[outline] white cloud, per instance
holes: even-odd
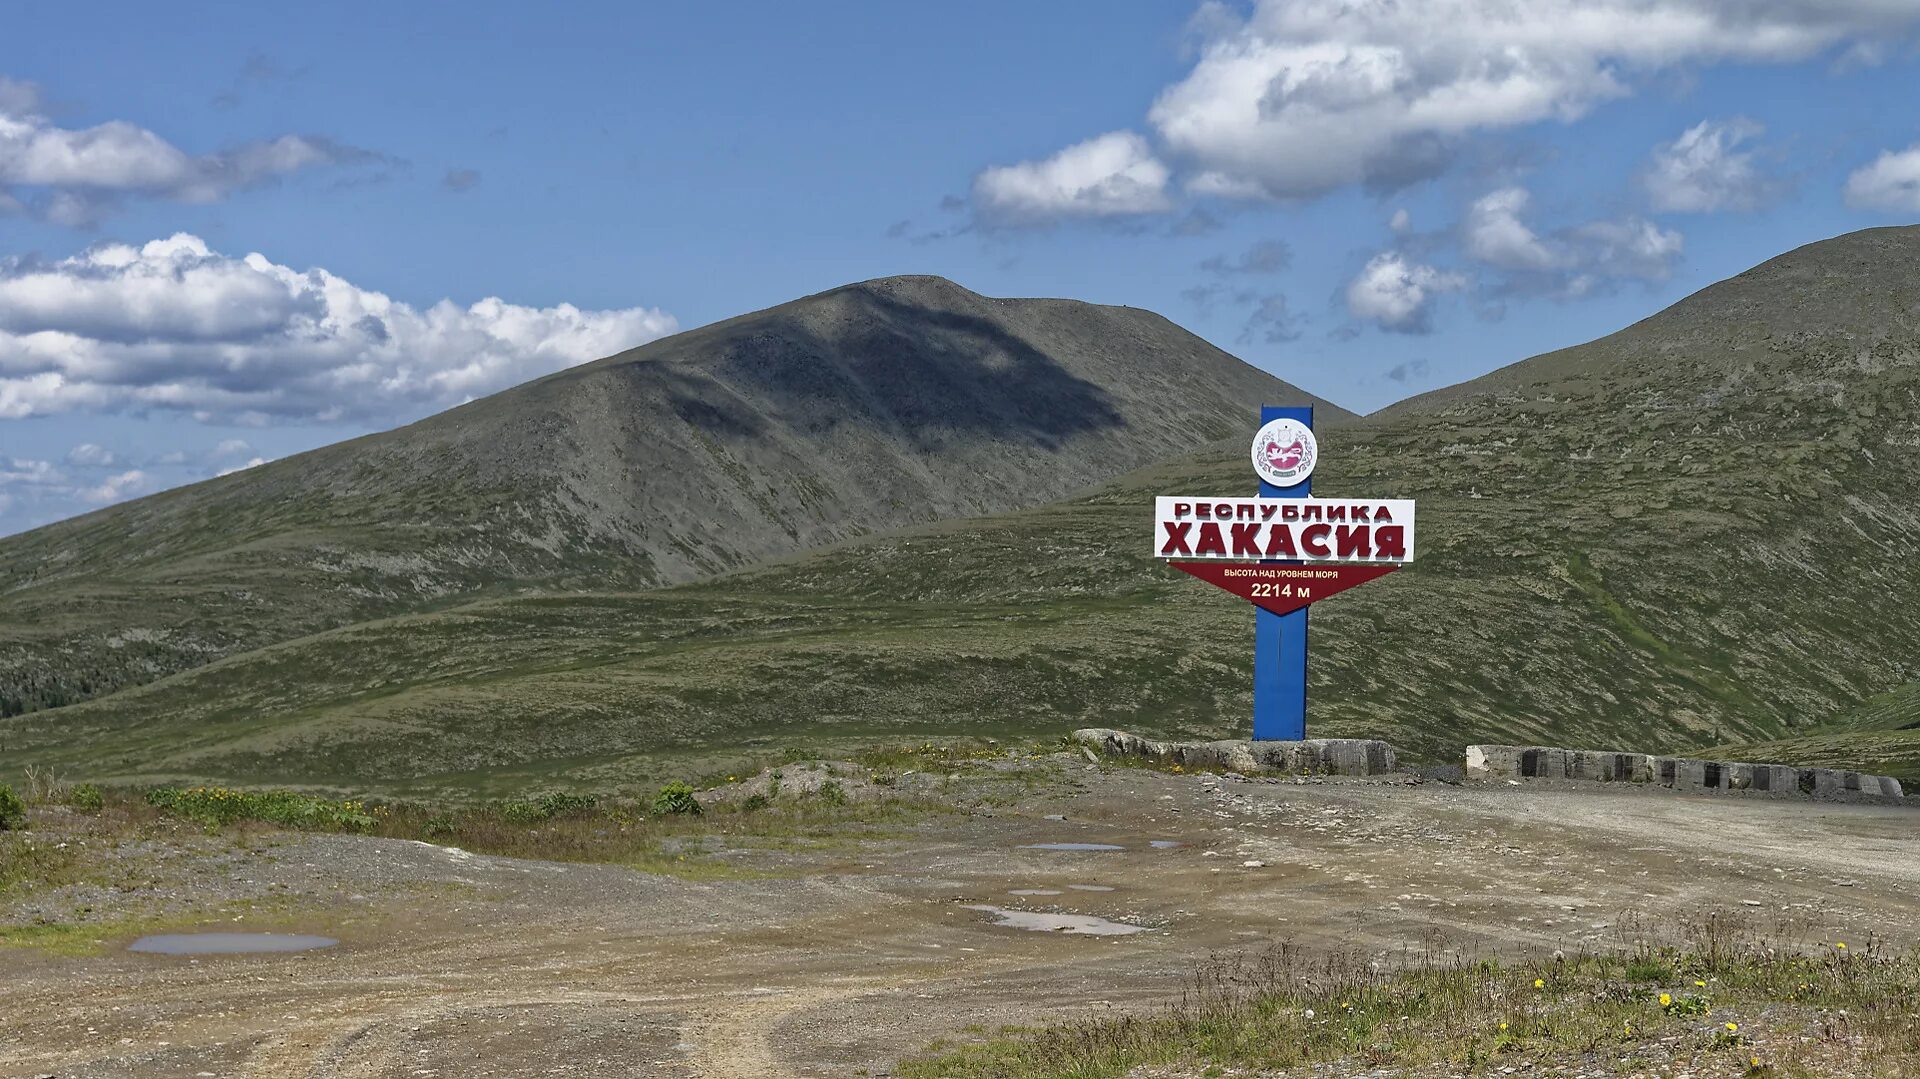
[[[92,224],[116,207],[122,196],[135,195],[198,203],[218,201],[233,192],[316,166],[375,160],[379,156],[316,136],[290,135],[239,144],[224,151],[196,155],[180,149],[156,133],[119,119],[80,129],[63,128],[41,113],[38,90],[31,84],[0,78],[0,213],[30,213],[53,222],[78,226]]]
[[[1830,49],[1904,33],[1920,18],[1920,6],[1899,0],[1768,0],[1759,4],[1716,0],[1450,0],[1259,0],[1249,17],[1237,21],[1216,6],[1196,26],[1205,39],[1192,72],[1160,94],[1148,117],[1169,152],[1193,167],[1189,189],[1201,193],[1306,198],[1356,183],[1390,189],[1443,171],[1460,141],[1470,135],[1548,121],[1571,122],[1603,102],[1630,94],[1638,77],[1665,69],[1730,61],[1772,63],[1800,61]]]
[[[42,105],[41,95],[37,84],[0,75],[0,113],[9,114],[28,114],[40,112]]]
[[[312,419],[387,418],[458,403],[552,371],[629,348],[674,331],[675,319],[655,308],[590,311],[567,304],[535,309],[490,297],[464,307],[445,299],[423,310],[359,287],[323,269],[298,271],[253,253],[236,259],[212,251],[196,236],[179,234],[138,247],[109,244],[54,263],[0,262],[0,419],[84,411],[178,411],[206,421],[257,423],[272,417]]]
[[[1920,143],[1901,151],[1884,151],[1874,162],[1851,173],[1845,183],[1844,196],[1847,204],[1853,207],[1899,213],[1920,213]]]
[[[1572,229],[1568,237],[1577,250],[1576,264],[1584,268],[1581,276],[1589,279],[1612,278],[1632,278],[1644,280],[1663,280],[1671,275],[1672,264],[1684,251],[1684,237],[1676,231],[1662,228],[1642,218],[1630,217],[1619,220],[1592,222]]]
[[[1753,152],[1740,147],[1765,131],[1761,125],[1744,117],[1725,122],[1701,121],[1670,142],[1656,147],[1642,180],[1655,210],[1679,212],[1700,212],[1753,209],[1765,202],[1775,186],[1757,169]]]
[[[1278,240],[1258,241],[1236,257],[1230,258],[1224,255],[1212,256],[1199,264],[1199,268],[1208,273],[1220,276],[1251,275],[1273,275],[1285,271],[1292,263],[1291,247],[1284,241]]]
[[[1524,221],[1532,197],[1523,187],[1507,187],[1493,191],[1472,203],[1460,226],[1460,240],[1467,256],[1507,274],[1502,291],[1512,293],[1542,293],[1567,298],[1592,294],[1626,280],[1665,280],[1684,249],[1684,236],[1636,216],[1590,222],[1542,235]]]
[[[34,459],[11,458],[0,461],[0,485],[29,487],[51,487],[64,483],[65,475],[49,461]]]
[[[1463,225],[1463,239],[1466,252],[1475,259],[1504,269],[1537,270],[1553,269],[1561,260],[1521,219],[1531,198],[1524,188],[1510,187],[1494,191],[1476,201],[1469,210]]]
[[[49,498],[72,497],[74,491],[65,473],[49,461],[37,459],[15,458],[0,458],[0,512],[30,503],[37,504]],[[7,522],[0,522],[0,530],[4,530]]]
[[[1075,144],[1046,159],[984,169],[974,180],[973,197],[977,209],[987,221],[1008,224],[1035,224],[1067,217],[1097,217],[1162,212],[1170,206],[1166,193],[1170,170],[1155,158],[1145,139],[1135,132],[1115,131]]]
[[[145,472],[136,469],[122,472],[106,478],[98,484],[78,489],[75,494],[85,501],[101,504],[118,501],[146,491],[152,486],[152,478]]]
[[[1432,303],[1439,294],[1464,289],[1468,282],[1463,275],[1411,261],[1398,252],[1389,251],[1375,255],[1349,284],[1345,292],[1346,306],[1354,317],[1374,323],[1387,330],[1405,333],[1424,333],[1431,329]]]
[[[224,476],[256,467],[268,462],[268,458],[256,456],[243,463],[219,469],[215,473],[215,477]]]
[[[95,443],[82,443],[74,447],[68,452],[66,459],[69,464],[84,467],[109,467],[118,460],[112,452]]]

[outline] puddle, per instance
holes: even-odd
[[[1109,886],[1086,884],[1071,884],[1067,886],[1074,890],[1086,892],[1111,892],[1116,890],[1113,886]]]
[[[332,938],[311,935],[227,932],[152,935],[139,938],[127,947],[129,951],[169,955],[200,955],[298,952],[334,946],[340,942]]]
[[[1061,891],[1057,889],[1038,888],[1011,889],[1007,894],[1023,896],[1047,896],[1062,895]]]
[[[1149,845],[1155,849],[1174,849],[1186,846],[1183,842],[1170,840],[1152,840]]]
[[[1056,843],[1044,843],[1024,845],[1021,849],[1033,849],[1057,851],[1121,851],[1123,847],[1115,844],[1072,842],[1060,842]]]
[[[1146,931],[1147,927],[1128,924],[1091,916],[1068,914],[1058,914],[1012,910],[986,905],[966,905],[965,909],[990,913],[996,917],[995,925],[1033,931],[1053,932],[1077,935],[1125,935]]]

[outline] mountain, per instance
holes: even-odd
[[[1864,701],[1811,732],[1774,740],[1714,747],[1728,759],[1759,762],[1836,766],[1901,777],[1910,791],[1920,784],[1920,681],[1912,681]]]
[[[1235,431],[1260,401],[1315,403],[1331,421],[1350,415],[1241,362],[1149,311],[1064,300],[984,298],[940,277],[898,277],[858,283],[691,331],[499,393],[390,432],[359,438],[0,540],[0,714],[59,705],[154,680],[226,656],[361,621],[526,590],[645,589],[691,580],[774,556],[900,526],[1042,504]]]
[[[1816,750],[1830,763],[1882,762],[1910,777],[1920,755],[1899,752],[1920,675],[1920,471],[1912,449],[1920,443],[1920,228],[1860,232],[1795,250],[1610,336],[1323,430],[1317,493],[1418,499],[1418,552],[1412,567],[1314,606],[1309,733],[1387,737],[1414,755],[1441,760],[1480,740],[1665,751],[1720,745]],[[1244,449],[1252,415],[1242,409],[1223,442],[1045,506],[873,535],[667,589],[498,598],[347,627],[231,657],[97,702],[0,721],[4,756],[96,778],[308,784],[391,794],[483,793],[550,784],[611,787],[739,765],[746,757],[903,738],[1045,735],[1092,724],[1207,737],[1245,732],[1250,704],[1250,609],[1146,557],[1154,494],[1243,492],[1253,484]]]

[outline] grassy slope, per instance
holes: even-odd
[[[1421,508],[1417,565],[1314,608],[1313,733],[1384,736],[1417,753],[1448,756],[1469,740],[1505,740],[1650,750],[1770,743],[1830,732],[1847,710],[1914,677],[1906,659],[1920,649],[1920,470],[1909,453],[1920,434],[1920,229],[1881,229],[1794,251],[1615,335],[1326,432],[1320,493],[1418,497]],[[79,707],[0,721],[0,757],[104,776],[327,784],[365,790],[490,789],[692,771],[763,745],[957,733],[1047,732],[1094,724],[1217,736],[1243,729],[1249,706],[1248,608],[1146,558],[1152,494],[1244,492],[1252,483],[1237,443],[1123,479],[1090,498],[872,540],[656,593],[510,599],[348,628],[261,650]]]
[[[98,702],[12,720],[0,729],[9,758],[114,778],[199,778],[421,793],[444,788],[499,790],[559,780],[593,786],[704,769],[760,746],[984,733],[1043,733],[1098,723],[1210,736],[1242,729],[1249,705],[1249,613],[1241,603],[1156,565],[1144,553],[1153,493],[1235,491],[1247,486],[1238,445],[1133,475],[1085,500],[853,544],[700,584],[655,593],[510,599],[352,627],[233,658]],[[1771,494],[1711,466],[1689,476],[1658,459],[1739,451],[1641,432],[1656,460],[1626,464],[1580,460],[1559,446],[1512,447],[1453,420],[1416,419],[1328,432],[1321,491],[1420,497],[1420,553],[1414,567],[1314,608],[1313,729],[1318,734],[1377,735],[1434,756],[1475,738],[1660,748],[1771,738],[1807,727],[1891,676],[1873,632],[1920,644],[1920,621],[1880,608],[1884,592],[1920,589],[1905,559],[1809,567],[1782,555],[1810,541]],[[1686,524],[1689,542],[1667,551],[1651,519]]]
[[[1730,758],[1769,763],[1791,763],[1848,767],[1899,777],[1910,791],[1920,790],[1920,682],[1910,682],[1874,697],[1845,712],[1820,731],[1791,738],[1723,746],[1715,750]]]
[[[1043,504],[1236,430],[1250,401],[1311,399],[1149,312],[1066,301],[987,299],[935,277],[867,281],[703,328],[521,386],[411,425],[123,504],[0,541],[0,716],[85,699],[261,646],[361,621],[531,590],[638,589],[676,583],[874,531]]]
[[[901,1061],[898,1072],[908,1079],[1107,1079],[1143,1075],[1195,1078],[1229,1075],[1506,1075],[1516,1073],[1581,1077],[1670,1075],[1747,1076],[1756,1079],[1904,1079],[1920,1067],[1920,1019],[1905,1004],[1920,987],[1920,956],[1750,935],[1710,922],[1689,929],[1681,946],[1639,938],[1613,954],[1503,961],[1411,957],[1410,968],[1382,970],[1359,955],[1317,956],[1283,945],[1259,960],[1223,958],[1198,973],[1183,1001],[1154,1014],[1101,1015],[957,1036]]]

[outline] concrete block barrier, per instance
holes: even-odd
[[[1719,761],[1607,751],[1570,750],[1552,747],[1497,745],[1472,745],[1465,750],[1465,772],[1467,779],[1531,779],[1648,784],[1679,790],[1706,791],[1746,791],[1840,800],[1862,797],[1899,799],[1905,796],[1899,780],[1846,770]]]
[[[1298,741],[1247,741],[1177,742],[1153,740],[1118,730],[1093,728],[1074,731],[1072,739],[1099,754],[1117,757],[1135,757],[1194,768],[1213,768],[1250,774],[1267,772],[1353,776],[1372,776],[1393,773],[1397,768],[1397,754],[1390,744],[1372,739],[1313,739]]]

